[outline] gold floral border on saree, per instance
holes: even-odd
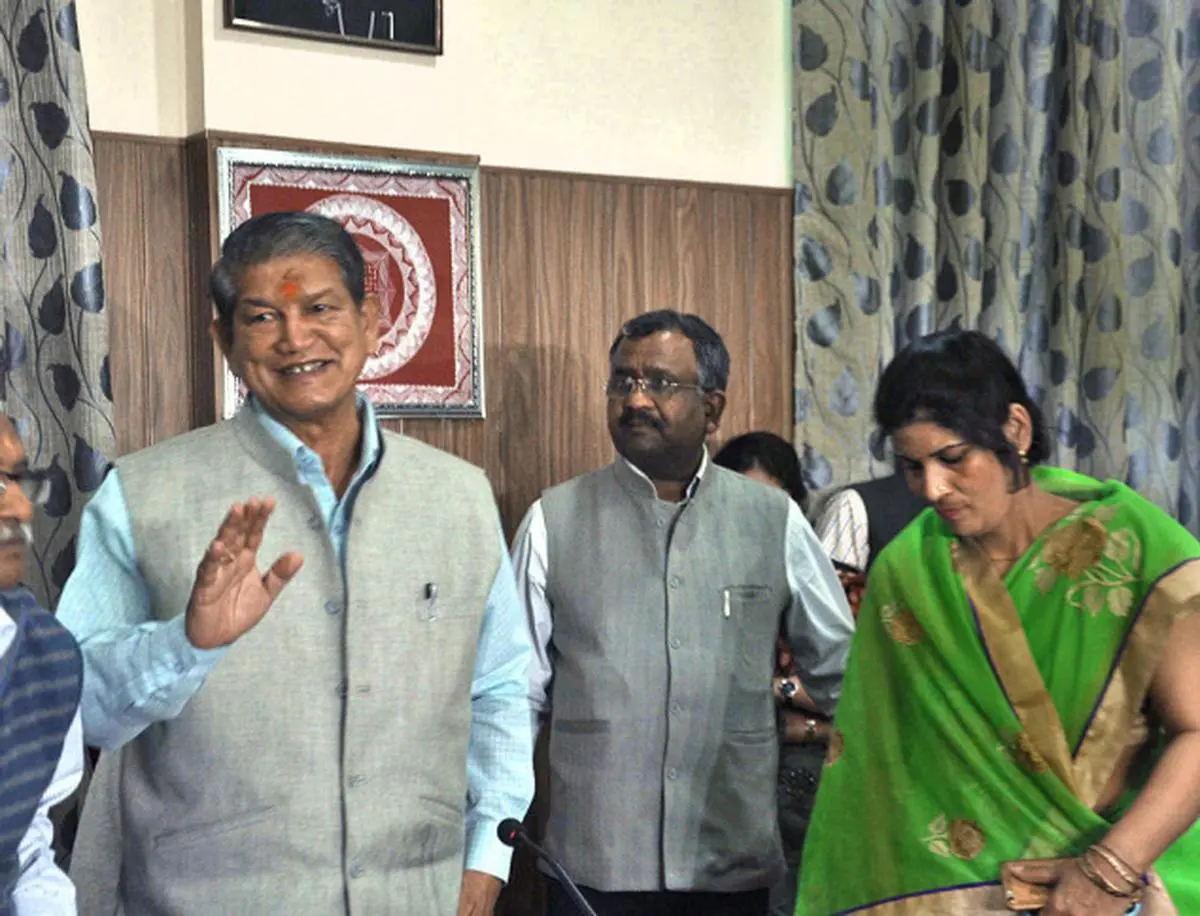
[[[1200,609],[1200,559],[1191,559],[1163,575],[1149,591],[1121,650],[1107,685],[1094,709],[1074,758],[1074,770],[1078,797],[1093,809],[1102,801],[1118,764],[1130,744],[1130,738],[1138,727],[1139,716],[1174,625],[1184,617]]]
[[[1072,755],[1061,721],[1033,657],[1015,605],[1002,580],[994,572],[984,552],[975,543],[965,540],[954,545],[954,559],[974,608],[984,646],[996,674],[1026,734],[1035,760],[1043,761],[1084,804],[1093,809],[1101,802],[1119,763],[1130,746],[1154,674],[1176,621],[1200,608],[1200,558],[1186,561],[1160,578],[1149,590],[1122,647],[1108,682],[1095,707],[1077,751]]]
[[[1079,795],[1071,753],[1059,715],[1034,659],[1016,607],[1004,584],[992,570],[986,554],[973,541],[963,540],[953,545],[954,560],[974,608],[984,646],[997,677],[1036,755],[1029,755],[1043,762],[1075,795]]]
[[[984,885],[944,889],[911,895],[841,912],[855,916],[989,916],[993,914],[1012,914],[1006,905],[1003,889],[997,882]]]

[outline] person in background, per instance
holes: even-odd
[[[927,506],[927,502],[909,488],[902,474],[896,473],[882,478],[854,483],[831,495],[823,505],[814,526],[823,546],[840,570],[865,576],[878,553]]]
[[[778,813],[786,870],[784,876],[771,890],[769,909],[771,916],[794,916],[797,878],[804,841],[828,744],[829,720],[811,700],[796,674],[791,651],[781,640],[776,647],[775,697],[778,707],[781,744],[778,778]],[[726,442],[713,458],[714,463],[770,486],[785,490],[796,505],[803,505],[806,494],[799,460],[793,445],[772,432],[757,431],[740,435]]]
[[[82,721],[87,742],[105,748],[82,814],[72,867],[87,914],[402,913],[406,916],[491,916],[511,855],[495,834],[500,820],[525,815],[533,792],[533,736],[526,682],[532,649],[490,485],[480,468],[383,428],[355,384],[376,343],[380,302],[365,291],[363,254],[340,224],[309,213],[270,213],[247,220],[228,236],[211,276],[214,340],[251,394],[234,417],[120,459],[84,511],[76,567],[59,600],[59,616],[80,641],[86,668]]]
[[[0,912],[22,916],[73,916],[77,911],[74,885],[55,863],[50,808],[70,797],[80,783],[84,762],[79,710],[83,671],[80,652],[73,638],[21,583],[24,574],[33,513],[49,496],[51,486],[45,473],[29,469],[24,448],[11,419],[0,414],[0,736],[0,903]]]
[[[729,354],[717,332],[697,316],[664,310],[641,315],[625,323],[611,346],[606,396],[609,431],[619,456],[612,465],[547,490],[528,512],[515,539],[516,568],[537,652],[530,688],[549,728],[549,793],[545,845],[574,876],[599,916],[761,916],[784,867],[777,826],[776,781],[779,746],[772,689],[776,637],[783,633],[815,707],[828,715],[835,706],[853,626],[834,571],[800,509],[787,495],[711,463],[704,443],[719,429],[729,371]],[[547,884],[550,916],[574,916],[573,907],[556,880]]]
[[[1018,370],[995,342],[977,331],[949,330],[913,342],[893,359],[880,380],[873,405],[877,424],[890,438],[908,484],[932,505],[880,552],[873,565],[803,859],[797,913],[802,916],[849,912],[868,914],[1000,914],[1022,899],[1046,916],[1119,916],[1144,906],[1146,914],[1200,912],[1200,615],[1200,543],[1167,514],[1124,485],[1041,465],[1050,456],[1047,427]]]

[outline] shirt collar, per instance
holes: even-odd
[[[250,393],[245,401],[246,406],[275,442],[282,447],[291,458],[298,475],[303,478],[305,471],[313,466],[313,461],[320,463],[319,456],[288,428],[269,413],[254,395]],[[373,467],[380,455],[380,436],[373,404],[360,392],[356,392],[356,405],[362,425],[362,450],[358,471]]]
[[[702,452],[702,458],[699,468],[694,476],[684,489],[683,494],[684,503],[693,497],[709,465],[707,447],[705,446]],[[648,485],[652,492],[658,493],[653,482],[642,470],[622,456],[620,460],[640,479]]]

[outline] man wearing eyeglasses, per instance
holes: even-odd
[[[609,432],[619,457],[609,466],[546,491],[529,511],[518,533],[513,555],[537,654],[529,690],[549,730],[549,794],[545,844],[566,866],[600,916],[761,916],[784,867],[776,816],[777,737],[772,684],[776,635],[787,638],[810,696],[826,712],[834,711],[854,624],[836,575],[800,510],[785,493],[710,463],[705,441],[720,429],[730,357],[719,335],[697,316],[663,310],[627,321],[612,344],[606,393]],[[560,885],[548,881],[548,916],[568,916],[574,912]]]
[[[22,586],[34,507],[45,503],[49,488],[45,474],[28,469],[24,448],[11,420],[0,415],[0,737],[0,891],[0,912],[24,916],[72,916],[77,912],[74,886],[56,865],[52,849],[53,830],[49,816],[50,808],[69,797],[79,784],[83,770],[83,748],[79,712],[82,678],[80,651],[71,635]]]

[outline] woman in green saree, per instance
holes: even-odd
[[[931,916],[1005,912],[1023,888],[1000,879],[1004,862],[1056,858],[1054,865],[1016,864],[1012,875],[1047,888],[1043,916],[1114,916],[1127,912],[1200,914],[1200,637],[1200,543],[1170,517],[1121,483],[1102,483],[1069,471],[1034,467],[1049,457],[1045,425],[1018,372],[997,345],[978,332],[947,331],[922,339],[898,354],[882,376],[874,405],[877,422],[892,441],[910,484],[933,504],[883,551],[872,569],[803,859],[797,915],[851,913]]]

